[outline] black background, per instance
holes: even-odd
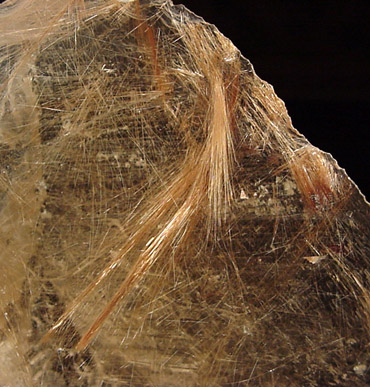
[[[281,1],[246,0],[242,1],[200,0],[174,0],[176,4],[182,4],[214,25],[239,48],[244,56],[250,60],[259,76],[274,86],[277,95],[284,100],[294,125],[314,145],[332,154],[339,164],[355,182],[369,200],[370,190],[368,179],[370,136],[370,72],[369,50],[370,42],[370,1],[319,1],[309,0]]]
[[[370,18],[370,1],[346,0],[346,1],[284,0],[227,0],[174,0],[175,5],[181,3],[214,25],[239,48],[244,56],[250,60],[259,76],[274,86],[276,92],[285,102],[294,125],[314,145],[325,151],[330,152],[364,193],[370,200],[370,189],[368,179],[370,138],[369,134],[370,112],[369,52],[370,38],[369,28]]]

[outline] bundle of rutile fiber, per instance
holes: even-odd
[[[217,386],[248,385],[271,386],[364,386],[369,377],[369,204],[332,157],[311,145],[293,126],[282,101],[276,96],[272,87],[257,77],[251,64],[217,29],[181,6],[175,6],[168,0],[108,0],[104,1],[8,0],[0,7],[0,272],[1,386]]]

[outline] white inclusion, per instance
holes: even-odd
[[[240,195],[240,199],[247,199],[247,196],[244,190],[245,189],[242,189]]]

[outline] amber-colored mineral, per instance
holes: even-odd
[[[369,204],[331,156],[314,147],[294,129],[282,101],[275,94],[271,86],[259,79],[248,60],[216,29],[184,8],[163,0],[136,1],[6,1],[0,8],[0,318],[0,386],[54,386],[223,386],[244,385],[277,386],[363,386],[369,379],[369,259],[370,253]]]

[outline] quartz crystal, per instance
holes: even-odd
[[[333,157],[310,144],[294,127],[284,105],[271,86],[256,76],[252,64],[215,28],[182,6],[174,6],[169,0],[7,1],[0,6],[0,234],[0,386],[56,386],[224,386],[247,385],[270,386],[362,386],[368,381],[370,312],[369,279],[369,204]]]

